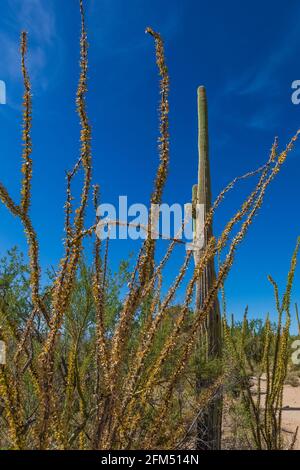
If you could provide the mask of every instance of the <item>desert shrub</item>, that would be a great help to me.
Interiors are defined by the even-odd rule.
[[[253,329],[249,324],[246,310],[242,326],[238,325],[239,335],[233,325],[229,326],[224,318],[225,357],[234,376],[236,386],[232,391],[232,376],[228,390],[234,399],[240,398],[240,403],[238,416],[234,416],[234,420],[240,419],[244,415],[243,425],[244,437],[250,448],[265,449],[283,449],[287,444],[283,438],[281,422],[282,422],[282,405],[284,384],[290,382],[291,378],[288,371],[291,356],[290,339],[290,326],[291,320],[290,299],[300,242],[299,238],[294,252],[284,294],[280,300],[278,286],[272,277],[268,277],[274,288],[275,303],[278,317],[276,324],[272,325],[268,315],[263,328],[261,324],[258,332],[260,337],[258,341],[256,329],[254,333],[261,354],[255,354],[255,366],[253,362],[253,356],[248,350],[249,338],[253,339]],[[256,374],[251,378],[250,374]],[[232,413],[235,414],[235,406]]]

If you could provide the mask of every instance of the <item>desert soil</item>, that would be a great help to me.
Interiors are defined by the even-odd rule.
[[[290,440],[292,437],[298,426],[299,428],[297,438],[294,448],[296,450],[300,450],[300,386],[295,387],[290,385],[285,385],[284,388],[283,402],[282,421],[282,427],[285,434]]]
[[[289,448],[297,428],[298,426],[298,434],[293,449],[296,450],[300,450],[300,381],[298,378],[298,386],[294,386],[287,384],[284,385],[282,416],[282,427],[285,443],[285,448]],[[223,438],[222,447],[226,449],[239,448],[239,444],[232,442],[232,423],[227,408],[227,404],[225,399],[223,413]],[[261,383],[261,395],[262,393],[261,401],[263,404],[265,395],[266,383],[265,378],[262,376]],[[256,394],[257,386],[257,379],[252,376],[252,381],[253,385],[252,389],[254,398],[258,395]]]
[[[298,380],[298,386],[294,386],[287,384],[284,385],[283,399],[282,414],[282,429],[284,433],[287,443],[291,441],[298,426],[299,428],[296,441],[294,447],[295,450],[300,450],[300,383]],[[265,389],[265,380],[262,376],[261,390],[264,395]],[[254,387],[255,390],[255,384]]]

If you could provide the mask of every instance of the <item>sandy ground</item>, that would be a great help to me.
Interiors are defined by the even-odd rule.
[[[300,450],[300,383],[298,380],[298,386],[284,385],[283,401],[282,414],[282,429],[287,442],[291,441],[298,426],[299,428],[296,441],[294,447],[295,450]],[[264,395],[265,389],[265,380],[262,376],[261,390]],[[255,390],[255,383],[254,388]]]
[[[300,380],[298,380],[298,386],[293,386],[286,384],[284,387],[282,414],[282,427],[285,443],[285,448],[288,448],[294,436],[295,431],[299,426],[297,437],[294,446],[294,450],[300,450]],[[224,437],[223,448],[239,448],[239,445],[231,440],[232,424],[228,412],[226,414],[226,400],[224,404],[223,425],[223,435]],[[261,378],[261,392],[262,394],[261,401],[263,404],[266,384],[264,377]],[[252,376],[253,389],[252,387],[253,397],[257,396],[256,392],[257,388],[257,379]],[[238,447],[234,446],[238,445]]]
[[[285,385],[284,388],[283,404],[282,419],[282,426],[284,433],[288,436],[292,436],[296,429],[299,425],[297,440],[295,444],[294,449],[300,450],[300,386],[296,387],[289,385]]]

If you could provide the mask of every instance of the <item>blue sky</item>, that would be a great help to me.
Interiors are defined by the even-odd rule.
[[[148,25],[159,31],[164,38],[171,81],[170,104],[171,164],[164,200],[169,203],[190,201],[191,185],[196,182],[197,162],[197,124],[196,91],[198,85],[206,85],[209,104],[210,151],[214,196],[234,177],[257,167],[266,160],[274,137],[278,135],[281,148],[300,125],[300,107],[291,103],[292,82],[300,78],[299,54],[300,50],[300,6],[297,0],[265,2],[258,1],[242,2],[235,0],[209,2],[202,0],[85,0],[90,47],[89,92],[88,105],[93,132],[94,180],[101,185],[102,201],[116,203],[118,196],[127,194],[129,202],[148,202],[157,163],[157,117],[158,87],[152,39],[143,32]],[[0,80],[5,80],[7,91],[7,105],[0,105],[1,179],[17,200],[20,184],[20,142],[22,85],[19,63],[19,35],[23,28],[29,32],[29,62],[33,91],[33,150],[34,168],[32,217],[40,237],[42,266],[55,265],[61,254],[65,170],[70,169],[78,156],[79,128],[74,102],[78,73],[79,12],[77,0],[1,0],[0,31]],[[247,303],[252,316],[260,316],[273,308],[272,290],[265,276],[270,273],[283,285],[296,239],[300,232],[299,204],[300,200],[300,143],[289,157],[285,167],[269,189],[265,203],[238,252],[236,262],[227,283],[229,309],[240,315]],[[0,207],[0,253],[16,244],[25,249],[24,238],[19,223]],[[217,215],[215,225],[217,232],[250,188],[249,183],[241,183]],[[135,246],[119,241],[113,246],[112,265]],[[299,301],[299,272],[296,277],[294,296]],[[170,268],[169,277],[176,264],[176,258]]]

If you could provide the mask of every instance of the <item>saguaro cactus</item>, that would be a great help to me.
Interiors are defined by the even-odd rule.
[[[193,202],[199,204],[203,205],[205,218],[211,207],[211,184],[209,159],[208,126],[207,103],[205,87],[201,86],[198,89],[198,149],[199,159],[197,188],[193,187]],[[197,449],[220,449],[221,427],[221,397],[215,397],[201,415],[198,420],[197,431],[198,436],[197,443]],[[221,353],[221,327],[220,310],[218,298],[216,298],[214,306],[209,313],[205,324],[201,334],[205,331],[206,351],[208,361],[219,358]],[[200,310],[205,298],[215,278],[215,273],[214,260],[210,261],[197,284],[196,301],[196,311]],[[201,370],[199,370],[197,380],[197,388],[199,393],[203,387],[209,386],[209,379],[204,379],[201,375]],[[212,235],[212,223],[205,228],[204,237],[204,244],[203,249]],[[200,240],[200,235],[199,230],[203,229],[203,224],[194,223],[195,230],[194,231],[196,240]],[[195,264],[201,254],[201,248],[194,253]]]

